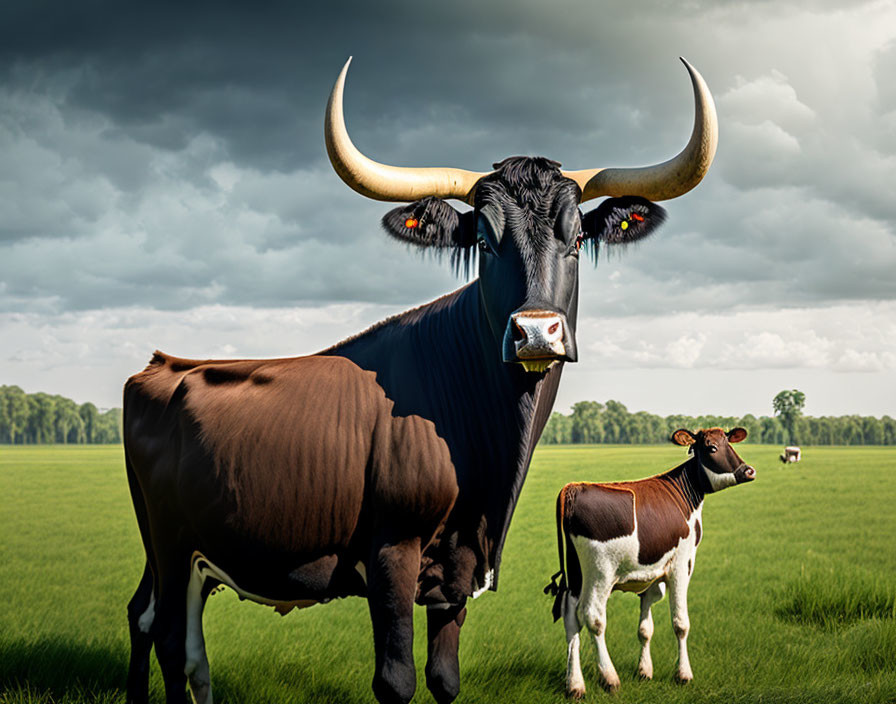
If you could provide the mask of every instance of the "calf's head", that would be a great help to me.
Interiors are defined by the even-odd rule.
[[[748,432],[743,428],[738,427],[726,432],[720,428],[702,429],[695,434],[686,429],[675,430],[671,438],[674,443],[683,446],[689,446],[697,459],[698,479],[702,490],[708,494],[734,485],[753,481],[757,475],[755,469],[742,460],[731,445],[746,438]]]
[[[337,80],[328,105],[325,132],[328,154],[336,172],[354,189],[372,199],[413,202],[390,211],[382,220],[389,235],[416,246],[450,251],[456,266],[467,269],[477,255],[481,300],[486,319],[506,363],[519,363],[529,372],[540,373],[560,361],[577,361],[575,330],[578,295],[578,263],[583,244],[596,253],[599,243],[622,244],[648,236],[665,218],[663,209],[651,202],[680,196],[702,181],[715,153],[718,128],[712,98],[701,76],[686,62],[695,93],[696,119],[690,141],[679,155],[662,164],[638,169],[590,169],[582,171],[561,171],[559,163],[540,157],[511,157],[493,165],[493,171],[483,173],[451,168],[409,168],[384,165],[368,159],[353,146],[345,127],[341,101],[348,62]],[[579,204],[601,196],[613,196],[583,216]],[[464,201],[474,209],[462,212],[445,202],[448,197]]]

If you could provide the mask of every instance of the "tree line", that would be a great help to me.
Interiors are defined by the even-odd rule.
[[[817,417],[781,414],[773,417],[748,414],[742,417],[706,415],[702,416],[672,415],[663,417],[642,411],[631,413],[621,402],[610,400],[606,404],[590,401],[576,402],[570,415],[553,412],[542,434],[541,442],[546,444],[591,443],[639,444],[668,442],[672,432],[679,428],[697,429],[706,427],[747,428],[749,442],[770,444],[843,445],[896,445],[896,420],[888,416],[880,418],[854,415]],[[117,443],[121,441],[121,409],[100,410],[90,402],[79,405],[70,399],[41,392],[28,394],[16,386],[0,386],[0,444],[40,444],[44,443],[87,444]]]
[[[89,402],[79,405],[72,400],[59,395],[52,395],[41,392],[29,394],[17,386],[0,386],[0,444],[35,444],[52,443],[75,444],[94,444],[117,443],[121,441],[121,409],[112,409],[101,411],[93,404]]]
[[[757,416],[750,414],[741,417],[708,415],[702,416],[671,415],[663,417],[642,411],[631,413],[621,402],[610,400],[606,404],[590,401],[577,402],[569,415],[553,412],[542,435],[541,442],[546,444],[593,443],[641,444],[668,442],[672,432],[679,428],[695,429],[719,426],[728,429],[739,426],[748,430],[747,442],[784,445],[792,443],[810,445],[896,445],[896,420],[888,416],[880,418],[856,415],[788,418],[783,422],[781,417]]]

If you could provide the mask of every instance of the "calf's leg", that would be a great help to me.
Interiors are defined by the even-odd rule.
[[[374,694],[381,704],[406,704],[413,696],[416,685],[416,677],[413,655],[413,608],[421,555],[419,538],[394,543],[382,542],[373,550],[368,568],[368,603],[372,621],[375,651],[375,671],[373,681]]]
[[[608,652],[605,639],[606,621],[606,605],[612,589],[612,583],[600,578],[593,586],[589,593],[583,590],[582,597],[583,601],[582,610],[585,624],[593,634],[598,655],[598,671],[605,689],[613,693],[620,687],[620,680]]]
[[[580,638],[581,624],[577,614],[578,598],[573,596],[571,592],[566,592],[563,597],[562,611],[567,641],[567,657],[566,692],[569,697],[575,699],[582,699],[585,695],[586,690],[580,660]]]
[[[650,642],[654,632],[654,624],[651,611],[652,605],[662,599],[665,592],[665,584],[661,582],[656,582],[640,595],[640,618],[638,634],[641,645],[641,651],[638,668],[638,675],[644,679],[653,679],[653,667],[650,649]]]
[[[687,593],[689,581],[688,569],[675,569],[669,579],[670,607],[673,629],[678,640],[679,652],[679,659],[676,680],[683,684],[690,682],[693,678],[687,650],[687,638],[689,631],[689,620],[687,604]]]
[[[426,669],[426,677],[427,687],[439,704],[449,704],[457,697],[460,687],[460,680],[458,656],[459,634],[466,615],[466,609],[464,604],[446,605],[429,606],[427,610],[428,642],[428,655]]]

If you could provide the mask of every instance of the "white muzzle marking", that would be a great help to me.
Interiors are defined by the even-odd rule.
[[[563,342],[564,331],[562,318],[558,314],[546,311],[523,311],[512,316],[513,323],[523,338],[514,341],[517,357],[522,360],[551,358],[565,355],[566,351]]]

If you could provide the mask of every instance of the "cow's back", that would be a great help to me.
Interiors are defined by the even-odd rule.
[[[171,491],[178,497],[183,520],[192,525],[199,541],[221,536],[223,525],[239,543],[294,555],[336,553],[348,547],[361,521],[373,522],[376,515],[385,513],[412,523],[437,510],[436,526],[455,500],[456,482],[447,448],[430,423],[419,418],[393,418],[392,405],[374,377],[345,358],[313,356],[274,360],[200,361],[179,359],[157,353],[148,367],[127,382],[125,394],[125,440],[128,457],[146,492],[157,498]]]

